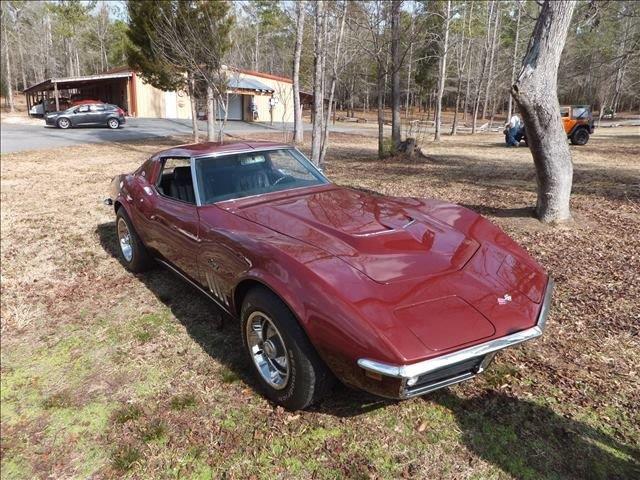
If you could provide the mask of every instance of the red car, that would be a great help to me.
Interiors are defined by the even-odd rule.
[[[156,259],[213,300],[222,310],[239,319],[245,349],[267,397],[289,409],[302,409],[324,394],[335,376],[346,384],[389,398],[409,398],[466,380],[485,370],[498,350],[541,336],[550,305],[553,282],[541,267],[520,247],[492,223],[467,208],[431,199],[384,197],[334,185],[296,149],[284,144],[261,142],[222,144],[209,143],[180,146],[157,153],[133,173],[115,177],[111,197],[104,202],[115,207],[117,235],[122,262],[132,272],[142,272]]]

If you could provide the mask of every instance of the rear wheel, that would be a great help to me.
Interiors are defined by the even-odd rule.
[[[118,211],[116,217],[116,231],[119,247],[120,259],[127,269],[135,273],[142,272],[149,269],[152,264],[152,258],[136,233],[130,220],[125,210],[122,206]]]
[[[70,120],[66,118],[62,118],[57,121],[57,126],[62,129],[66,129],[70,128],[71,124]]]
[[[302,409],[319,400],[332,384],[331,374],[318,355],[290,310],[277,296],[265,288],[254,288],[246,296],[242,306],[241,319],[243,344],[261,385],[267,397],[276,403],[290,410]]]
[[[114,118],[110,118],[107,123],[108,127],[112,129],[116,129],[119,128],[120,124],[119,120]]]
[[[584,128],[580,128],[572,133],[570,140],[572,144],[577,145],[585,145],[588,141],[590,136],[588,131]]]

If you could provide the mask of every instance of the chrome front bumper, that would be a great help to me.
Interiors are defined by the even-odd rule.
[[[358,365],[365,370],[387,377],[398,378],[402,380],[402,387],[400,393],[400,398],[407,398],[428,393],[447,386],[467,380],[482,372],[491,362],[498,351],[538,337],[543,333],[550,307],[554,281],[549,277],[540,313],[536,325],[528,329],[441,356],[412,364],[400,365],[389,364],[364,358],[358,360]]]

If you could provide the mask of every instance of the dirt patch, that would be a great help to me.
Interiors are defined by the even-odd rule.
[[[409,163],[397,158],[376,160],[376,139],[334,133],[325,172],[337,183],[390,195],[434,197],[465,205],[491,218],[550,270],[557,283],[548,330],[539,341],[502,353],[484,376],[445,391],[405,402],[390,402],[339,387],[331,397],[307,412],[289,413],[268,403],[258,392],[242,353],[237,326],[229,321],[219,330],[220,311],[170,273],[159,268],[139,277],[127,273],[114,257],[113,213],[101,204],[113,175],[132,170],[153,153],[185,138],[73,147],[1,156],[2,360],[2,471],[5,478],[86,477],[105,478],[142,477],[265,478],[631,478],[639,476],[640,332],[640,137],[636,128],[598,130],[586,147],[573,147],[575,178],[572,206],[576,222],[556,227],[543,226],[530,215],[535,199],[535,174],[527,148],[505,149],[500,134],[447,137],[440,144],[424,144],[427,160]]]

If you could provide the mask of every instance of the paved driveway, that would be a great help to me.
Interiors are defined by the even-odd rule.
[[[188,135],[192,132],[190,120],[175,120],[140,118],[129,118],[124,126],[116,130],[95,127],[75,128],[67,130],[62,130],[52,127],[45,127],[44,122],[36,124],[24,124],[3,122],[1,126],[1,146],[0,151],[4,153],[38,149],[45,149],[91,143],[116,142],[156,137],[163,137],[177,135]],[[229,134],[235,134],[269,132],[273,130],[258,124],[250,124],[242,122],[229,122],[225,130]],[[200,129],[206,129],[204,122],[200,122]]]

